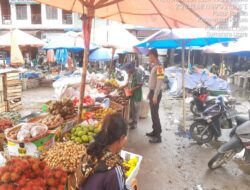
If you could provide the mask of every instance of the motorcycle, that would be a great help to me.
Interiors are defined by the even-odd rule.
[[[217,154],[211,158],[209,162],[208,163],[208,167],[211,169],[216,169],[220,167],[227,162],[231,160],[234,156],[235,155],[240,152],[244,149],[245,150],[244,155],[244,157],[246,161],[250,162],[250,122],[248,117],[248,121],[246,121],[240,125],[232,129],[230,134],[230,138],[229,142],[226,143],[221,146],[218,150]]]
[[[203,85],[204,83],[200,84],[202,85],[198,85],[197,87],[192,90],[192,94],[193,100],[191,100],[190,105],[190,110],[194,115],[199,116],[199,113],[203,112],[206,108],[214,104],[213,99],[209,99],[208,97],[209,95],[206,87]]]
[[[225,105],[225,104],[222,97],[218,97],[216,101],[216,104],[208,108],[202,113],[200,117],[194,119],[194,123],[190,125],[190,133],[192,137],[199,145],[210,142],[213,138],[213,137],[217,138],[221,136],[221,128],[233,128],[233,118],[235,117],[236,113],[235,109],[233,109]]]
[[[205,84],[205,81],[201,81],[201,82],[197,87],[192,90],[192,98],[190,98],[185,102],[190,104],[190,110],[193,114],[195,116],[200,116],[201,113],[207,108],[215,104],[216,98],[218,97],[214,96],[209,96],[209,94],[207,88],[204,84]],[[233,97],[226,96],[222,96],[225,103],[228,104],[233,104],[235,103],[235,99],[231,98]]]

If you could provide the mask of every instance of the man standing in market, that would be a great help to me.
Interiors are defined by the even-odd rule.
[[[149,79],[149,92],[148,97],[150,105],[152,124],[153,131],[145,134],[150,137],[152,138],[148,141],[151,143],[161,143],[161,135],[162,131],[161,126],[159,115],[159,106],[162,96],[162,91],[161,91],[164,80],[164,69],[162,65],[160,63],[158,59],[158,53],[156,49],[151,49],[148,54],[151,67],[151,71]]]
[[[130,129],[134,129],[136,128],[139,121],[140,113],[140,107],[143,95],[142,93],[143,79],[143,75],[142,71],[138,68],[135,67],[135,64],[131,63],[129,63],[125,65],[125,69],[129,76],[128,77],[128,82],[126,86],[124,87],[128,87],[131,93],[130,102],[130,104],[132,120],[129,124],[130,125]]]

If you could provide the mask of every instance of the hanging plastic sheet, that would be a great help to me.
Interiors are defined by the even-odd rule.
[[[56,57],[55,55],[56,59],[56,62],[59,64],[65,65],[67,62],[68,57],[68,53],[67,49],[60,49],[56,50]]]

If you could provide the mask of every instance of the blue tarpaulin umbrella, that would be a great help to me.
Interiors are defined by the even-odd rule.
[[[231,41],[235,38],[219,37],[209,36],[206,30],[202,28],[192,28],[190,29],[164,29],[159,31],[142,41],[137,45],[138,47],[151,48],[158,48],[160,49],[186,47],[192,47],[196,46],[201,47],[217,43],[221,43]]]
[[[106,61],[111,61],[112,59],[112,49],[108,48],[100,48],[95,50],[90,54],[89,59],[90,62],[101,61],[108,62]],[[118,54],[114,54],[113,60],[118,59]]]
[[[184,131],[186,126],[185,119],[186,121],[185,104],[185,84],[184,77],[185,71],[184,67],[185,47],[190,47],[197,46],[201,47],[217,43],[219,43],[236,40],[234,38],[220,37],[209,36],[206,30],[202,28],[190,28],[186,29],[163,29],[150,36],[137,45],[138,47],[151,48],[157,48],[161,49],[172,48],[177,48],[181,47],[182,49],[182,77],[183,99],[183,125]]]

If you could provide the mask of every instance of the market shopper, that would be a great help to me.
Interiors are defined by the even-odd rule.
[[[122,164],[123,160],[119,155],[119,153],[125,144],[127,140],[127,130],[128,130],[126,122],[120,114],[116,113],[111,115],[106,116],[102,126],[102,129],[95,138],[95,141],[91,144],[89,146],[87,150],[87,155],[83,157],[81,165],[81,172],[85,179],[80,186],[80,190],[128,190],[133,188],[128,188],[125,184],[125,177],[123,168]]]
[[[149,92],[148,97],[150,104],[150,105],[152,124],[153,131],[145,134],[148,136],[153,138],[148,141],[151,143],[160,143],[161,141],[161,132],[162,132],[160,120],[159,115],[159,106],[162,96],[162,91],[161,91],[164,80],[164,70],[158,59],[158,53],[156,49],[151,49],[148,54],[149,58],[149,61],[151,65],[151,71],[149,79]]]
[[[129,76],[128,78],[128,82],[126,86],[130,89],[131,93],[130,104],[132,120],[129,124],[131,129],[135,129],[136,128],[139,121],[140,113],[140,107],[143,95],[142,93],[143,79],[143,74],[141,70],[142,69],[137,68],[134,63],[128,63],[125,67],[125,69],[127,72]]]

